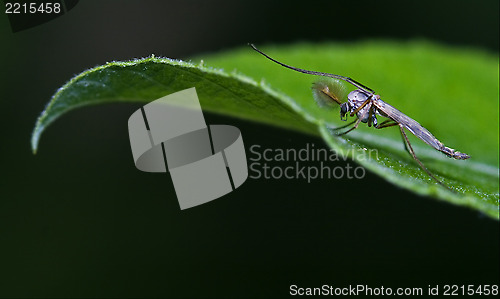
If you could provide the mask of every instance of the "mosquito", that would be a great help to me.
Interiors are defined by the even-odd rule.
[[[452,158],[463,160],[470,158],[470,156],[466,154],[447,147],[419,123],[395,108],[381,100],[379,95],[375,94],[374,90],[348,77],[327,73],[307,70],[291,66],[283,63],[272,58],[258,49],[253,44],[249,44],[253,49],[264,56],[268,59],[286,68],[302,73],[342,80],[356,87],[357,89],[348,93],[346,102],[342,102],[338,92],[338,83],[336,87],[334,82],[318,82],[314,83],[313,88],[315,98],[320,105],[334,105],[338,104],[340,107],[340,117],[342,121],[347,121],[347,113],[351,117],[355,116],[358,118],[343,126],[331,129],[338,136],[344,135],[352,131],[357,128],[361,122],[378,129],[398,126],[403,139],[406,150],[426,173],[435,181],[446,188],[451,189],[435,177],[424,165],[417,157],[406,134],[405,129],[435,149]],[[378,124],[377,115],[387,119]],[[343,129],[347,130],[340,132]]]

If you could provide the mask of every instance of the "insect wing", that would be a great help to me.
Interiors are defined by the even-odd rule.
[[[404,126],[408,130],[417,137],[429,145],[438,150],[441,150],[442,146],[443,146],[441,142],[426,129],[416,121],[406,115],[392,106],[379,99],[374,101],[374,105],[389,118]]]
[[[343,102],[347,100],[347,96],[348,92],[347,89],[343,83],[336,79],[324,79],[313,83],[312,89],[314,98],[318,105],[319,106],[325,108],[338,108]]]

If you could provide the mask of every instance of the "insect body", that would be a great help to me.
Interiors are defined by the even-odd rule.
[[[417,122],[390,105],[381,100],[379,95],[374,95],[358,89],[352,92],[348,95],[347,110],[352,113],[358,110],[357,116],[360,121],[364,123],[368,122],[368,126],[374,125],[374,127],[378,129],[398,125],[406,129],[426,143],[437,150],[442,152],[448,156],[457,159],[468,159],[470,156],[445,146],[426,129]],[[380,115],[389,119],[378,126],[376,115]],[[356,123],[353,128],[357,127]]]
[[[361,122],[366,123],[370,127],[373,125],[375,129],[380,129],[395,126],[399,127],[406,149],[419,165],[430,177],[443,186],[448,187],[438,180],[422,163],[417,157],[406,134],[405,129],[432,147],[450,157],[461,160],[468,159],[470,156],[445,146],[434,136],[430,132],[417,122],[390,105],[381,100],[379,95],[376,95],[373,90],[354,80],[348,77],[332,74],[306,70],[287,65],[274,59],[257,49],[254,45],[250,44],[253,49],[272,61],[282,66],[302,73],[332,78],[334,80],[328,81],[320,81],[313,84],[313,93],[316,100],[321,106],[325,106],[340,105],[340,118],[345,121],[348,115],[352,117],[356,115],[356,119],[344,126],[332,129],[337,135],[344,135],[357,128]],[[348,94],[346,102],[342,102],[344,90],[340,88],[338,80],[343,80],[353,85],[358,88]],[[386,118],[382,123],[378,122],[377,115]],[[350,127],[350,128],[340,133],[340,130]]]

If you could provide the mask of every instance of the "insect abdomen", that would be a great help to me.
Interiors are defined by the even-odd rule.
[[[441,151],[450,157],[457,159],[464,160],[470,158],[470,156],[464,153],[458,152],[460,151],[455,151],[455,150],[445,146],[441,150]]]

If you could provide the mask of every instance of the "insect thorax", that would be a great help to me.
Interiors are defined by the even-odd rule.
[[[364,91],[358,89],[349,93],[348,96],[349,112],[352,112],[356,110],[367,100],[370,95]],[[363,122],[367,122],[368,118],[369,110],[371,105],[367,104],[361,109],[357,112],[357,114],[358,118],[362,118],[361,121]]]

